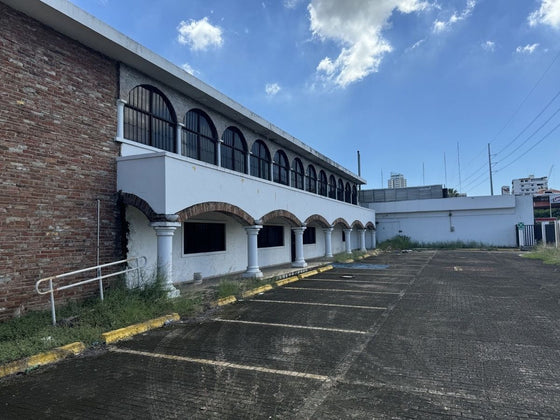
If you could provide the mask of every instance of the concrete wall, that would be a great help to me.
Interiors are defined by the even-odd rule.
[[[409,236],[412,240],[425,243],[462,241],[467,242],[472,241],[481,242],[488,245],[512,247],[516,246],[515,225],[520,222],[527,224],[533,224],[532,197],[505,196],[471,197],[459,197],[442,199],[406,201],[383,203],[368,203],[370,207],[376,210],[377,228],[377,241],[381,242],[400,234]]]

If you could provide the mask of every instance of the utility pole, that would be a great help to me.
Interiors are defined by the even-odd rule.
[[[488,143],[488,157],[489,167],[490,185],[491,194],[492,196],[494,195],[493,191],[493,187],[492,168],[491,156],[490,147],[490,143]]]
[[[361,177],[361,165],[360,152],[358,149],[357,153],[358,171],[358,176]],[[361,190],[361,184],[359,184],[358,188],[360,192]]]
[[[446,155],[444,151],[444,165],[445,181],[445,186],[447,189],[447,170],[446,159]]]
[[[457,142],[457,158],[458,166],[459,184],[459,192],[462,191],[461,178],[461,174],[460,159],[459,142]]]

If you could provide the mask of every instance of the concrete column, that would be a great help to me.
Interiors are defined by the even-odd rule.
[[[333,227],[328,227],[330,228],[324,228],[323,230],[325,237],[325,257],[329,257],[329,258],[333,256],[332,251],[332,233],[334,229]]]
[[[216,164],[221,167],[221,145],[223,142],[223,140],[219,139],[217,140],[216,155],[217,153],[216,160]]]
[[[124,138],[124,108],[127,101],[126,101],[122,99],[117,99],[117,132],[116,137],[119,138]]]
[[[365,243],[365,237],[366,229],[361,229],[359,230],[360,238],[360,251],[364,252],[367,251]]]
[[[245,228],[247,235],[248,262],[247,270],[243,275],[243,277],[262,277],[263,275],[259,268],[258,259],[258,233],[262,227],[262,225],[246,226]]]
[[[372,238],[372,249],[375,249],[376,247],[376,230],[374,229],[371,230]]]
[[[308,265],[304,259],[303,246],[303,234],[306,228],[307,227],[295,227],[291,229],[294,233],[295,239],[295,257],[296,257],[294,262],[292,262],[292,267],[305,267]]]
[[[546,226],[548,223],[541,222],[541,227],[542,241],[543,245],[546,245],[547,240],[546,235]]]
[[[184,124],[180,123],[178,123],[176,129],[176,148],[177,154],[182,155],[182,130],[184,126]]]
[[[252,175],[251,172],[251,157],[252,153],[250,152],[248,152],[246,156],[247,172],[247,174]]]
[[[345,249],[346,253],[351,254],[352,251],[351,238],[352,229],[344,229],[345,235]]]
[[[173,222],[154,222],[150,224],[155,230],[157,237],[157,275],[163,282],[170,297],[175,297],[179,295],[179,291],[173,286],[172,259],[172,255],[173,245],[172,247],[173,236],[176,229],[182,225],[178,222]]]

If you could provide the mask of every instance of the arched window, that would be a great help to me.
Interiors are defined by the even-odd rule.
[[[285,153],[280,150],[275,153],[273,161],[273,181],[285,185],[289,185],[289,167],[288,160]]]
[[[312,164],[307,167],[306,181],[307,185],[306,186],[306,190],[310,192],[316,193],[317,191],[317,177],[315,169]]]
[[[188,112],[185,116],[185,127],[182,131],[182,154],[186,156],[212,164],[216,164],[216,152],[217,136],[216,131],[209,117],[203,111],[195,109]]]
[[[132,89],[128,96],[128,100],[124,110],[124,134],[125,138],[144,144],[171,152],[176,152],[176,117],[169,101],[157,88],[149,85],[140,85]]]
[[[328,196],[331,198],[336,199],[336,180],[334,176],[332,174],[329,178],[329,191]]]
[[[327,187],[328,189],[327,178],[325,173],[322,169],[319,174],[318,187],[318,193],[323,196],[327,196]]]
[[[303,190],[304,188],[304,174],[303,165],[300,159],[296,158],[295,158],[292,163],[292,181],[291,185],[296,188]]]
[[[246,163],[247,148],[246,143],[241,132],[236,127],[230,127],[224,131],[222,138],[223,142],[220,148],[221,150],[221,166],[242,173],[247,173],[247,161]]]
[[[348,203],[352,203],[351,202],[352,191],[349,183],[347,181],[345,188],[345,199],[344,201]]]
[[[344,201],[344,186],[343,181],[339,178],[337,186],[337,200],[342,201]]]
[[[270,180],[270,154],[265,144],[260,140],[256,140],[251,149],[251,158],[250,162],[251,168],[251,175],[261,178],[265,179]]]
[[[353,185],[352,190],[352,204],[357,204],[357,195],[358,197],[357,189],[356,185]]]

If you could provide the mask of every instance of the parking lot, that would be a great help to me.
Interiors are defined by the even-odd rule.
[[[385,253],[352,266],[344,265],[206,314],[203,318],[184,321],[29,373],[0,380],[0,417],[5,418],[255,418],[560,418],[560,270],[509,251],[424,251],[405,253]]]

